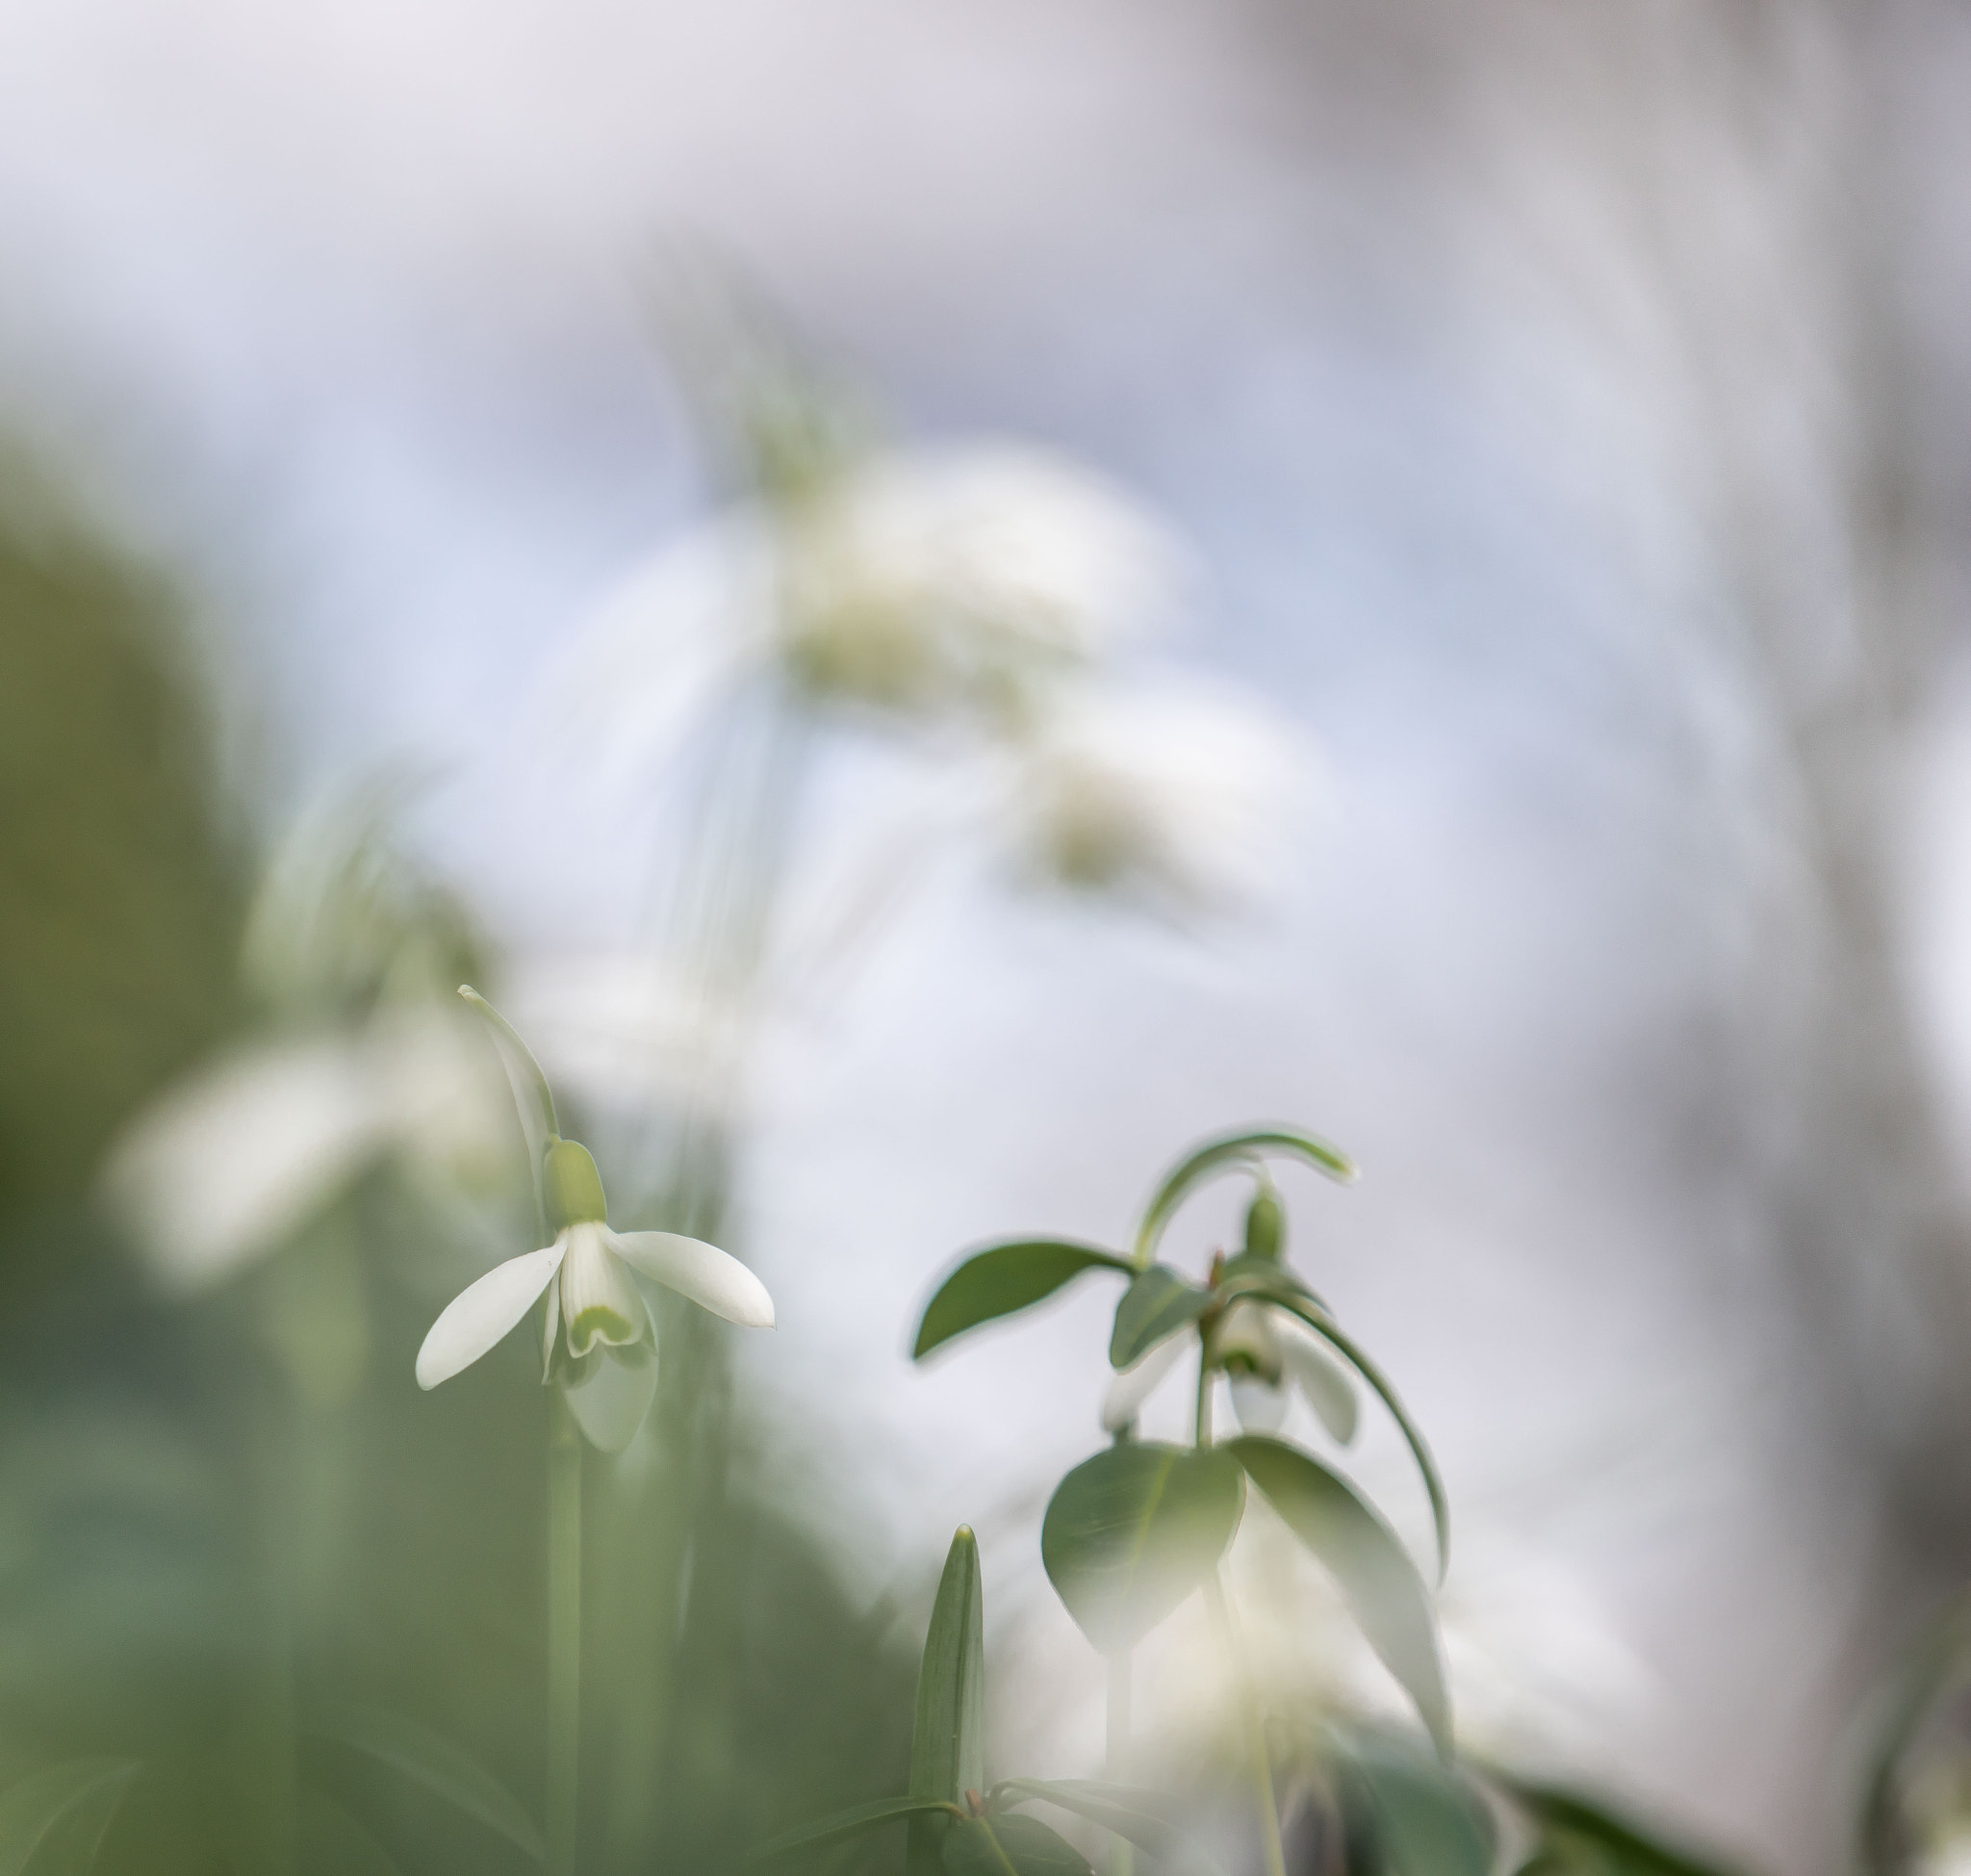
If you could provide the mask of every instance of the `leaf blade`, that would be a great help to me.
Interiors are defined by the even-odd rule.
[[[1090,1865],[1068,1842],[1037,1820],[1010,1812],[991,1816],[968,1817],[946,1833],[941,1863],[946,1876],[1093,1876]]]
[[[1136,1244],[1137,1262],[1147,1264],[1165,1225],[1195,1186],[1220,1167],[1234,1161],[1255,1159],[1269,1151],[1294,1156],[1342,1184],[1352,1183],[1359,1175],[1354,1162],[1338,1147],[1310,1132],[1282,1124],[1259,1124],[1211,1138],[1192,1150],[1163,1181],[1145,1211]]]
[[[1041,1532],[1042,1559],[1051,1582],[1090,1644],[1105,1656],[1132,1646],[1167,1616],[1216,1564],[1238,1525],[1243,1503],[1243,1474],[1236,1458],[1219,1448],[1190,1450],[1156,1442],[1129,1442],[1109,1449],[1069,1472],[1049,1502]]]
[[[1211,1290],[1192,1284],[1166,1266],[1152,1265],[1134,1278],[1117,1305],[1108,1355],[1113,1369],[1123,1370],[1169,1337],[1198,1319],[1216,1300]]]
[[[0,1876],[21,1876],[38,1853],[65,1829],[72,1828],[86,1835],[93,1831],[86,1870],[125,1791],[141,1767],[139,1761],[113,1758],[91,1758],[65,1761],[32,1772],[0,1794]]]
[[[944,1277],[925,1307],[911,1351],[913,1360],[920,1360],[947,1341],[977,1326],[1037,1304],[1088,1270],[1108,1268],[1133,1276],[1136,1267],[1128,1260],[1102,1247],[1062,1239],[1011,1240],[986,1246],[963,1259]]]
[[[537,1862],[546,1862],[546,1844],[528,1813],[496,1778],[459,1746],[423,1723],[388,1709],[339,1702],[318,1709],[308,1729],[315,1735],[369,1759],[492,1830]]]
[[[905,1796],[875,1800],[833,1814],[815,1823],[786,1831],[755,1847],[745,1859],[749,1864],[764,1863],[803,1848],[815,1849],[932,1811],[960,1815],[955,1807],[945,1805],[942,1801]]]
[[[1290,1529],[1336,1579],[1365,1637],[1411,1698],[1439,1750],[1448,1758],[1452,1749],[1449,1704],[1435,1614],[1428,1592],[1399,1539],[1374,1509],[1344,1479],[1298,1448],[1266,1436],[1242,1435],[1224,1444]]]
[[[1162,1861],[1199,1876],[1220,1876],[1216,1866],[1197,1849],[1179,1826],[1148,1808],[1164,1802],[1163,1792],[1099,1781],[1013,1779],[1005,1782],[999,1789],[1015,1793],[1014,1802],[1041,1801],[1062,1807],[1123,1837]]]
[[[966,1791],[984,1788],[984,1695],[983,1584],[976,1539],[969,1527],[960,1526],[949,1549],[927,1632],[915,1703],[909,1796],[946,1806],[961,1806]],[[942,1819],[920,1813],[910,1821],[906,1862],[912,1875],[935,1868],[937,1853],[948,1827]]]

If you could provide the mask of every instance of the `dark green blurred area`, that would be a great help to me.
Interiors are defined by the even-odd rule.
[[[417,1344],[470,1256],[423,1196],[387,1168],[372,1170],[262,1268],[193,1302],[165,1301],[90,1202],[103,1154],[141,1105],[212,1050],[264,1019],[241,975],[242,939],[258,860],[215,769],[215,726],[189,653],[195,600],[17,472],[0,494],[0,1783],[98,1779],[34,1853],[27,1871],[525,1870],[530,1859],[415,1767],[348,1745],[344,1713],[375,1713],[474,1761],[536,1817],[540,1803],[546,1406],[524,1337],[436,1395],[412,1380]],[[585,1846],[595,1869],[721,1869],[785,1817],[892,1786],[907,1757],[916,1648],[784,1507],[753,1489],[747,1454],[768,1430],[740,1422],[730,1466],[690,1471],[694,1556],[683,1633],[641,1763],[600,1735],[587,1741],[585,1812],[638,1818],[635,1837]],[[363,1380],[341,1404],[306,1403],[283,1370],[268,1320],[354,1306],[367,1323]],[[618,1514],[601,1462],[591,1461],[589,1685],[599,1713],[619,1668],[603,1615],[639,1598],[640,1560],[607,1536],[651,1521]],[[639,1803],[609,1806],[607,1785],[640,1780]],[[661,1499],[676,1483],[661,1461],[640,1487]]]

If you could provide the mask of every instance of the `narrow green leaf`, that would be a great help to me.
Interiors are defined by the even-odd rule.
[[[1125,1292],[1116,1310],[1109,1353],[1112,1368],[1125,1369],[1150,1349],[1199,1318],[1215,1299],[1212,1291],[1193,1285],[1166,1266],[1154,1265],[1138,1274]]]
[[[947,1806],[961,1805],[967,1791],[985,1789],[983,1587],[976,1538],[969,1528],[960,1526],[949,1549],[928,1630],[917,1689],[909,1781],[909,1797]],[[907,1863],[911,1876],[923,1876],[936,1867],[936,1855],[948,1826],[942,1817],[919,1813],[910,1821]]]
[[[488,1024],[496,1049],[511,1088],[528,1149],[538,1199],[546,1144],[560,1131],[551,1087],[530,1049],[510,1023],[473,986],[460,985],[457,992]]]
[[[968,1817],[946,1832],[942,1851],[942,1867],[947,1876],[1094,1876],[1087,1860],[1059,1835],[1035,1819],[1011,1812],[985,1817]]]
[[[991,1246],[969,1256],[945,1277],[926,1307],[912,1349],[912,1358],[919,1360],[946,1341],[984,1323],[1019,1311],[1044,1299],[1075,1277],[1091,1269],[1109,1269],[1132,1275],[1136,1268],[1128,1259],[1097,1246],[1061,1240],[1021,1240]]]
[[[1220,1272],[1217,1292],[1221,1299],[1236,1295],[1250,1295],[1272,1298],[1298,1298],[1325,1311],[1328,1305],[1290,1267],[1243,1253],[1227,1261]]]
[[[141,1767],[139,1761],[113,1758],[91,1758],[66,1761],[31,1773],[0,1793],[0,1876],[21,1876],[40,1851],[59,1840],[71,1852],[64,1866],[81,1876],[90,1869],[115,1810]]]
[[[747,1861],[755,1863],[775,1859],[799,1849],[816,1849],[931,1811],[957,1817],[964,1814],[960,1808],[938,1800],[906,1796],[881,1799],[846,1810],[810,1825],[796,1828],[773,1837],[751,1852]]]
[[[338,1803],[312,1787],[302,1786],[296,1795],[297,1876],[399,1876],[398,1866],[366,1827]]]
[[[1433,1738],[1446,1758],[1452,1750],[1449,1709],[1432,1600],[1400,1540],[1371,1506],[1345,1481],[1302,1451],[1277,1439],[1247,1435],[1224,1443],[1287,1525],[1336,1579],[1364,1635],[1413,1701]]]
[[[1344,1793],[1377,1846],[1379,1866],[1391,1876],[1491,1876],[1494,1863],[1494,1834],[1489,1813],[1453,1770],[1446,1764],[1372,1739],[1359,1742],[1342,1762]]]
[[[1041,1550],[1046,1572],[1069,1612],[1098,1652],[1109,1655],[1133,1646],[1166,1617],[1216,1565],[1237,1528],[1243,1502],[1243,1477],[1237,1458],[1217,1448],[1192,1450],[1157,1442],[1128,1442],[1104,1452],[1071,1471],[1056,1489],[1043,1520]]]
[[[1166,1794],[1145,1787],[1086,1780],[1047,1781],[1016,1779],[1004,1782],[995,1794],[1008,1793],[1011,1803],[1046,1802],[1074,1812],[1129,1840],[1165,1863],[1197,1876],[1217,1876],[1216,1865],[1196,1849],[1181,1827],[1160,1812],[1169,1809]]]
[[[1437,1581],[1441,1584],[1447,1567],[1449,1551],[1449,1517],[1447,1497],[1428,1445],[1393,1386],[1357,1344],[1323,1311],[1300,1299],[1284,1297],[1273,1298],[1279,1306],[1289,1310],[1342,1354],[1378,1395],[1395,1419],[1419,1468],[1431,1503],[1438,1555]]]
[[[1539,1829],[1539,1850],[1528,1868],[1553,1872],[1551,1876],[1736,1876],[1732,1866],[1662,1842],[1604,1807],[1569,1791],[1501,1781]]]
[[[1216,1136],[1197,1147],[1165,1177],[1146,1209],[1136,1242],[1137,1263],[1147,1264],[1165,1225],[1192,1190],[1204,1179],[1231,1162],[1255,1160],[1269,1152],[1298,1158],[1344,1184],[1355,1180],[1358,1170],[1349,1157],[1330,1144],[1303,1130],[1281,1125],[1262,1125]]]
[[[313,1712],[310,1733],[371,1760],[499,1835],[535,1861],[546,1861],[545,1843],[532,1820],[516,1798],[462,1748],[423,1723],[391,1710],[350,1704],[333,1704]]]

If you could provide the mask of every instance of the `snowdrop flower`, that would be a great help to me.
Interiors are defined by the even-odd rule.
[[[655,1323],[635,1279],[638,1273],[743,1326],[772,1327],[775,1320],[772,1300],[756,1276],[734,1257],[702,1241],[663,1231],[616,1232],[608,1225],[606,1201],[596,1162],[583,1144],[559,1137],[547,1081],[517,1034],[467,986],[460,989],[491,1021],[515,1092],[539,1180],[539,1196],[551,1244],[500,1264],[455,1298],[431,1326],[415,1361],[418,1384],[428,1391],[471,1366],[509,1334],[544,1296],[543,1383],[559,1382],[586,1437],[602,1451],[622,1451],[641,1425],[655,1392]]]
[[[485,1072],[479,1042],[458,1021],[435,1011],[387,1007],[351,1034],[327,1033],[237,1049],[175,1085],[141,1115],[114,1146],[100,1181],[105,1200],[163,1286],[182,1295],[196,1294],[233,1278],[280,1246],[361,1175],[386,1159],[445,1183],[477,1176],[495,1165],[508,1136],[495,1083]]]
[[[1044,451],[998,443],[936,451],[880,453],[853,460],[787,498],[740,505],[656,555],[607,603],[572,668],[566,713],[593,733],[595,697],[610,698],[625,738],[646,748],[669,742],[723,690],[750,672],[778,669],[805,695],[921,718],[968,710],[1002,716],[1059,672],[1089,664],[1167,617],[1188,573],[1186,556],[1164,526],[1106,479]]]
[[[1194,682],[1123,688],[1079,684],[1060,690],[1005,756],[1005,812],[1016,856],[1024,871],[1072,887],[1135,890],[1191,908],[1252,899],[1280,868],[1293,808],[1310,794],[1308,756],[1286,726],[1246,700],[1223,689],[1207,692]]]
[[[1359,1403],[1344,1370],[1310,1331],[1290,1317],[1241,1298],[1233,1301],[1216,1321],[1205,1342],[1203,1359],[1228,1374],[1235,1411],[1246,1431],[1274,1433],[1284,1425],[1291,1403],[1290,1389],[1299,1392],[1338,1444],[1350,1444],[1356,1430]],[[1148,1400],[1174,1370],[1191,1339],[1174,1335],[1111,1379],[1100,1410],[1103,1428],[1113,1435],[1135,1422]]]

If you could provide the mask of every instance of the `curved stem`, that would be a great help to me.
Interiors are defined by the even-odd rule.
[[[1267,1876],[1286,1876],[1277,1805],[1258,1694],[1240,1629],[1222,1580],[1222,1566],[1216,1564],[1201,1585],[1221,1644],[1235,1671],[1246,1738],[1248,1772]],[[1212,1367],[1201,1352],[1194,1422],[1194,1445],[1201,1449],[1212,1443]]]
[[[581,1634],[582,1449],[578,1432],[562,1390],[554,1388],[549,1460],[547,1833],[550,1876],[573,1876],[576,1861],[580,1700]]]

